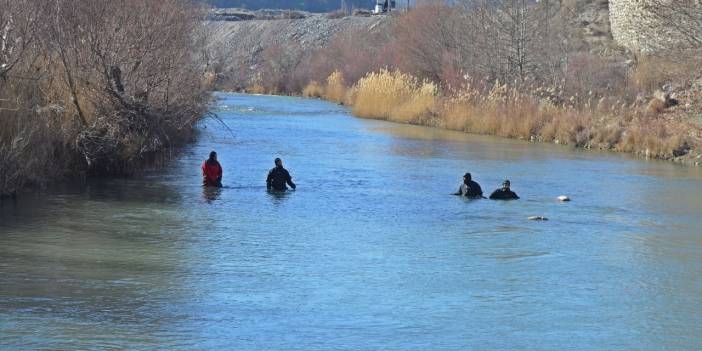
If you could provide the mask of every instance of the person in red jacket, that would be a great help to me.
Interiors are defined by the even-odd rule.
[[[202,166],[203,180],[203,185],[213,187],[222,187],[222,168],[220,164],[217,160],[217,154],[214,150],[209,154],[209,159],[203,162]]]

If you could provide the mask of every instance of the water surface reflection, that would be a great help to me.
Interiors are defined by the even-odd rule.
[[[22,199],[0,207],[0,349],[239,349],[243,350],[512,349],[698,349],[702,347],[702,281],[702,241],[699,215],[702,211],[702,170],[655,162],[644,162],[626,156],[592,152],[351,118],[344,109],[321,101],[274,97],[220,94],[217,109],[237,137],[207,121],[199,139],[163,172],[132,180],[106,179]],[[488,193],[508,177],[522,200],[510,202],[469,201],[450,195],[468,170]],[[265,176],[275,156],[282,156],[300,188],[283,194],[266,193]],[[202,189],[198,165],[211,149],[216,149],[225,171],[224,189]],[[575,201],[560,204],[555,197],[567,193]],[[535,214],[552,220],[536,223],[525,219]]]

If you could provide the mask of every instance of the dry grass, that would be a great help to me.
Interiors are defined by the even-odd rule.
[[[455,96],[444,100],[441,113],[442,127],[449,129],[481,134],[495,135],[505,137],[532,140],[555,141],[562,143],[573,141],[580,143],[582,138],[572,138],[562,133],[566,129],[582,131],[580,118],[566,108],[560,108],[556,106],[547,99],[521,93],[518,89],[497,82],[490,90],[484,92],[468,85]]]
[[[690,78],[690,74],[700,73],[700,58],[682,58],[675,61],[669,57],[664,57],[648,56],[640,59],[635,65],[631,79],[637,90],[649,93],[653,92],[672,82],[680,82]]]
[[[304,97],[311,98],[322,98],[324,95],[324,88],[318,83],[314,81],[312,81],[303,89],[302,94]]]
[[[650,101],[647,106],[647,109],[651,112],[655,114],[657,114],[661,113],[668,107],[665,101],[656,97],[655,97],[650,100]]]
[[[396,71],[382,70],[368,75],[355,84],[351,91],[352,110],[355,116],[431,126],[453,130],[534,141],[549,142],[577,147],[613,150],[633,153],[653,158],[673,158],[682,155],[693,146],[685,131],[686,126],[681,123],[664,122],[647,113],[645,106],[638,109],[632,106],[603,98],[594,101],[585,98],[583,104],[575,105],[576,97],[566,98],[555,98],[559,94],[555,89],[536,86],[516,87],[496,82],[488,89],[477,88],[467,84],[451,96],[441,96],[437,86],[428,82],[423,82],[410,75]],[[565,101],[557,104],[554,100]]]
[[[438,89],[434,83],[428,82],[421,82],[413,76],[397,71],[382,70],[376,73],[370,73],[356,83],[353,89],[351,101],[353,106],[353,113],[359,117],[389,120],[399,122],[418,123],[435,114]]]
[[[322,85],[315,81],[311,81],[302,91],[302,96],[310,98],[321,98],[341,104],[347,104],[349,98],[343,75],[340,71],[334,71],[326,80],[326,84]]]
[[[347,103],[347,89],[343,74],[340,71],[336,70],[330,74],[326,81],[326,85],[324,89],[324,98],[331,101],[338,103]]]

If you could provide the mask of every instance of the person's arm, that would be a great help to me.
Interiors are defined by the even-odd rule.
[[[289,173],[289,172],[286,171],[286,183],[294,190],[296,189],[296,185],[292,182],[292,179]]]
[[[489,199],[494,200],[499,199],[499,194],[498,196],[499,190],[496,190],[490,195]]]
[[[206,167],[206,161],[204,162],[203,163],[201,167],[203,177],[206,177],[207,176]]]
[[[483,192],[479,184],[475,183],[477,184],[475,184],[477,188],[476,191],[477,196],[482,197],[483,197]]]
[[[220,182],[221,182],[223,173],[223,168],[222,170],[221,164],[218,163],[217,176],[217,181]]]
[[[452,195],[460,196],[463,195],[462,192],[462,186],[459,186],[459,188],[457,192]]]
[[[269,171],[266,181],[266,184],[267,190],[271,190],[272,186],[272,171]]]

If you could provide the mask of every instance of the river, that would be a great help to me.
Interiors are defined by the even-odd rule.
[[[702,170],[615,154],[581,151],[562,146],[537,144],[354,118],[344,108],[322,101],[283,97],[218,94],[214,109],[231,130],[211,118],[201,123],[199,139],[171,161],[166,169],[134,179],[99,179],[22,196],[17,202],[4,202],[0,210],[0,349],[329,350],[461,350],[473,349],[694,350],[702,349]],[[470,201],[453,195],[468,170],[488,193],[508,177],[522,200],[510,202]],[[282,157],[299,189],[281,196],[266,193],[265,178],[276,156]],[[225,172],[222,191],[202,191],[199,166],[211,149],[217,150]],[[570,195],[571,203],[557,202],[558,195]],[[528,221],[529,216],[546,216],[550,221]]]

